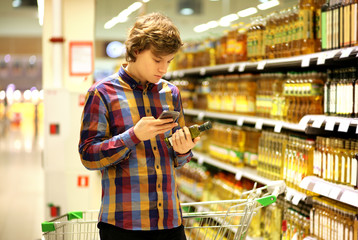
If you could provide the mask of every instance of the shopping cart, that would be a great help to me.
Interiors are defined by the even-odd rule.
[[[182,204],[184,226],[188,240],[241,240],[246,239],[247,231],[253,216],[257,213],[260,208],[265,207],[277,201],[277,196],[285,191],[286,187],[284,181],[275,181],[270,184],[260,188],[256,188],[256,183],[252,190],[243,193],[239,199],[218,201],[183,203]],[[97,226],[98,211],[87,211],[83,212],[72,212],[47,222],[42,223],[43,239],[48,240],[99,240],[99,236]]]

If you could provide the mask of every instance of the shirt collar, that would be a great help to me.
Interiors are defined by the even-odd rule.
[[[119,77],[121,77],[132,89],[136,89],[137,87],[141,89],[145,89],[150,90],[155,86],[158,84],[156,84],[147,82],[145,86],[143,86],[132,77],[129,72],[125,69],[127,65],[128,64],[123,64],[120,68],[118,73]]]

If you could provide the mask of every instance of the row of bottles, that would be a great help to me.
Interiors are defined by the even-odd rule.
[[[208,152],[212,157],[224,162],[229,163],[237,167],[243,167],[244,165],[253,167],[257,167],[257,157],[258,143],[261,133],[253,128],[242,128],[235,126],[224,124],[215,123],[209,133],[209,147]]]
[[[251,23],[245,26],[243,23],[233,24],[230,29],[226,30],[222,36],[215,38],[209,38],[199,42],[190,42],[185,44],[182,51],[179,52],[173,62],[171,70],[183,69],[204,66],[211,66],[219,64],[224,64],[249,60],[257,60],[277,58],[293,56],[311,53],[321,51],[323,45],[324,50],[333,48],[326,47],[326,41],[334,36],[336,32],[342,35],[353,36],[345,28],[349,29],[357,34],[355,14],[356,5],[342,4],[340,6],[344,7],[344,11],[332,21],[329,16],[337,16],[331,14],[332,2],[327,6],[324,0],[300,0],[299,4],[287,9],[273,12],[266,16],[259,16],[251,18]],[[339,47],[355,45],[355,43],[352,39],[348,44],[337,45]],[[345,35],[343,35],[343,31],[339,28],[344,28]],[[323,38],[323,42],[321,44],[321,38]]]
[[[297,123],[304,115],[311,114],[323,114],[323,90],[325,82],[326,74],[312,71],[313,72],[289,72],[287,75],[282,73],[242,74],[218,75],[211,78],[206,78],[201,81],[190,80],[172,81],[181,89],[183,101],[188,109],[192,107],[205,110],[240,114],[247,115],[252,115]]]
[[[202,201],[204,194],[204,187],[207,183],[210,174],[207,170],[205,166],[199,165],[198,163],[191,161],[176,171],[177,179],[179,183],[178,186],[179,190],[196,201]]]
[[[345,117],[358,117],[358,87],[357,72],[356,68],[346,68],[340,69],[328,70],[328,77],[326,82],[324,86],[324,113],[328,115],[335,115]]]
[[[259,141],[259,154],[257,170],[258,174],[270,179],[275,180],[284,179],[288,186],[299,190],[299,184],[305,176],[312,175],[313,169],[313,159],[315,143],[312,139],[306,139],[294,136],[290,136],[286,134],[281,134],[265,131],[263,131]]]
[[[202,80],[178,80],[172,82],[180,88],[185,108],[196,108],[206,110],[257,116],[285,121],[294,123],[298,123],[303,116],[310,114],[322,114],[345,117],[358,117],[358,77],[356,69],[352,67],[346,68],[329,69],[327,73],[314,71],[306,72],[271,73],[253,74],[238,74],[220,75],[206,78]]]
[[[281,201],[281,206],[279,206],[283,208],[283,215],[281,227],[281,238],[279,239],[286,240],[303,240],[310,235],[310,226],[311,220],[309,216],[310,211],[312,206],[305,204],[301,203],[297,206],[287,202]]]
[[[284,84],[283,89],[283,93],[285,97],[285,103],[283,113],[283,120],[294,123],[298,123],[303,116],[310,114],[323,114],[323,89],[326,77],[326,74],[312,71],[314,72],[295,73],[297,72],[289,72]]]
[[[357,44],[358,37],[357,34],[358,27],[357,22],[357,9],[358,11],[357,1],[335,0],[330,0],[321,7],[322,22],[321,20],[322,28],[322,50],[328,50],[352,46],[358,45]]]
[[[358,230],[357,209],[331,200],[323,197],[317,197],[313,199],[313,206],[310,213],[310,222],[311,220],[310,228],[311,236],[315,237],[319,240],[332,240],[337,239],[354,240],[358,239]]]
[[[313,174],[327,181],[350,186],[354,187],[358,187],[358,141],[353,139],[347,140],[342,139],[332,138],[317,137],[315,150],[314,157],[313,170]]]

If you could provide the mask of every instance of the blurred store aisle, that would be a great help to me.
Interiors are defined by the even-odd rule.
[[[10,121],[6,128],[6,132],[0,136],[0,240],[34,240],[41,239],[41,224],[44,220],[45,205],[44,200],[44,172],[42,166],[42,156],[43,137],[35,137],[34,117],[32,115],[22,114],[21,122]],[[43,136],[40,132],[38,136]]]

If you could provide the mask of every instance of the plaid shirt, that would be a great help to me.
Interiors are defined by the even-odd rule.
[[[147,83],[145,87],[137,83],[122,66],[119,72],[94,84],[88,91],[83,112],[79,150],[83,165],[89,170],[100,170],[102,174],[102,202],[99,217],[99,221],[111,224],[128,230],[147,230],[168,229],[180,226],[182,222],[182,214],[179,199],[175,173],[175,165],[181,166],[188,162],[192,156],[191,151],[181,156],[165,145],[164,138],[185,125],[179,89],[162,78],[157,84]],[[149,140],[141,141],[134,135],[133,127],[142,117],[149,116],[157,117],[165,110],[175,110],[181,113],[178,120],[179,126],[174,129]]]

